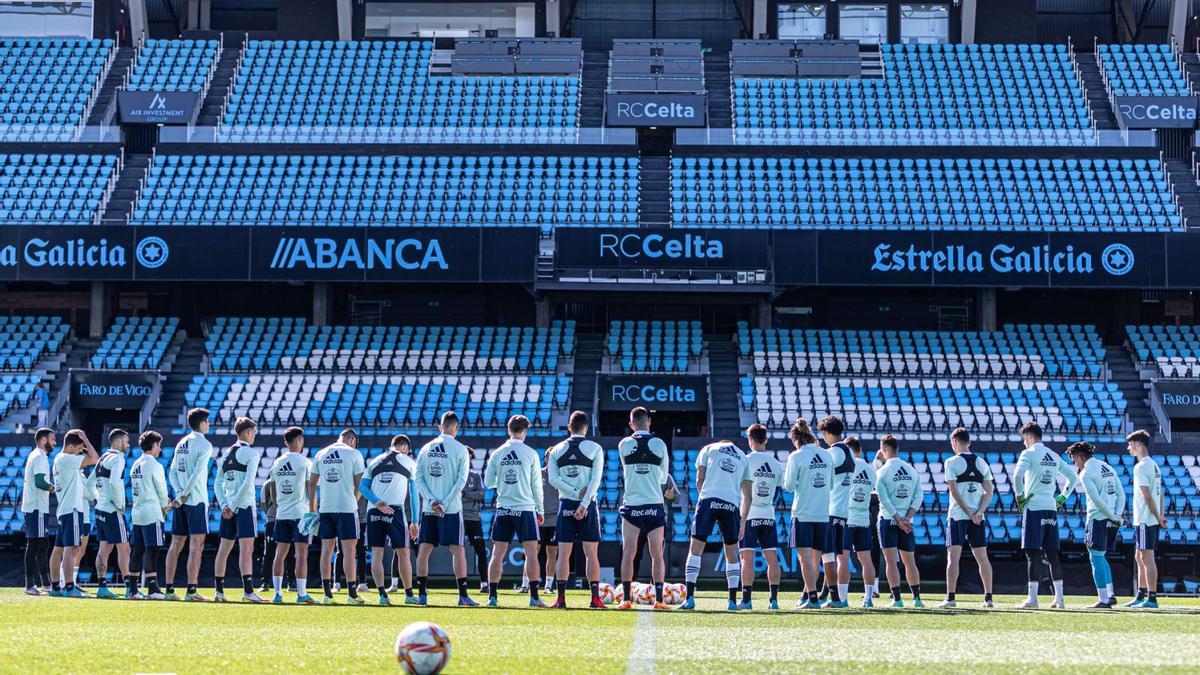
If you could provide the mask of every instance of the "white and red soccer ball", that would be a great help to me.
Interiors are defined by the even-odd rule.
[[[416,675],[433,675],[442,671],[449,662],[451,654],[450,640],[446,632],[436,624],[425,622],[414,622],[405,627],[398,635],[395,647],[397,661],[404,672]]]

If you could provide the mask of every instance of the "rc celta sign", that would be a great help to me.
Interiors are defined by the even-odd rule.
[[[1200,97],[1194,96],[1118,96],[1115,100],[1116,108],[1123,126],[1128,129],[1195,128],[1197,124]]]
[[[606,125],[616,127],[704,127],[706,123],[706,95],[702,93],[606,93]]]

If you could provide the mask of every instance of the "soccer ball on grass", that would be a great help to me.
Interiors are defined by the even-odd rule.
[[[445,631],[435,624],[427,622],[414,622],[405,627],[398,635],[395,647],[397,661],[404,672],[419,675],[433,675],[442,671],[450,660],[451,650],[449,638]]]

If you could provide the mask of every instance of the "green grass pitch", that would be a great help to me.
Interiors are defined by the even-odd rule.
[[[959,596],[959,610],[843,610],[724,613],[722,593],[702,593],[699,611],[693,613],[530,610],[526,599],[511,592],[501,594],[502,609],[457,609],[451,592],[435,592],[429,608],[363,606],[265,606],[57,599],[25,596],[20,589],[1,589],[0,598],[0,672],[129,673],[397,672],[392,650],[396,633],[409,622],[426,619],[442,626],[450,635],[453,651],[448,673],[648,673],[844,671],[1015,672],[1058,670],[1078,672],[1162,669],[1193,673],[1200,669],[1200,601],[1165,598],[1159,611],[1083,610],[1094,598],[1070,597],[1067,610],[1022,611],[1007,609],[1020,599],[1012,596],[997,597],[998,610],[978,610],[979,596]],[[586,594],[573,591],[568,600],[577,606],[586,604]],[[789,609],[796,593],[783,593],[782,604]]]

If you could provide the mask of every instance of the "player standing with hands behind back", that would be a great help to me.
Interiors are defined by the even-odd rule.
[[[497,607],[497,593],[505,556],[513,537],[517,538],[524,550],[526,575],[529,579],[530,607],[545,608],[545,604],[539,597],[540,580],[537,559],[540,525],[544,522],[542,473],[541,460],[538,452],[523,442],[531,424],[523,414],[510,417],[507,423],[509,439],[493,452],[484,472],[484,482],[487,487],[496,490],[496,512],[493,519],[492,536],[493,547],[489,563],[489,592],[488,607]]]
[[[1161,473],[1158,465],[1149,455],[1150,434],[1143,430],[1137,430],[1127,437],[1127,448],[1130,454],[1138,460],[1134,468],[1133,522],[1135,530],[1135,551],[1138,573],[1138,596],[1125,606],[1147,609],[1158,608],[1157,597],[1158,572],[1154,555],[1162,529],[1168,525],[1165,516]]]
[[[467,594],[467,569],[465,552],[464,521],[462,514],[462,496],[470,469],[470,450],[455,438],[459,428],[459,419],[456,413],[448,411],[443,414],[439,425],[440,435],[424,445],[417,457],[415,481],[422,504],[416,566],[418,605],[427,605],[427,582],[429,557],[436,546],[445,545],[449,547],[459,596],[457,605],[467,607],[479,606]]]

